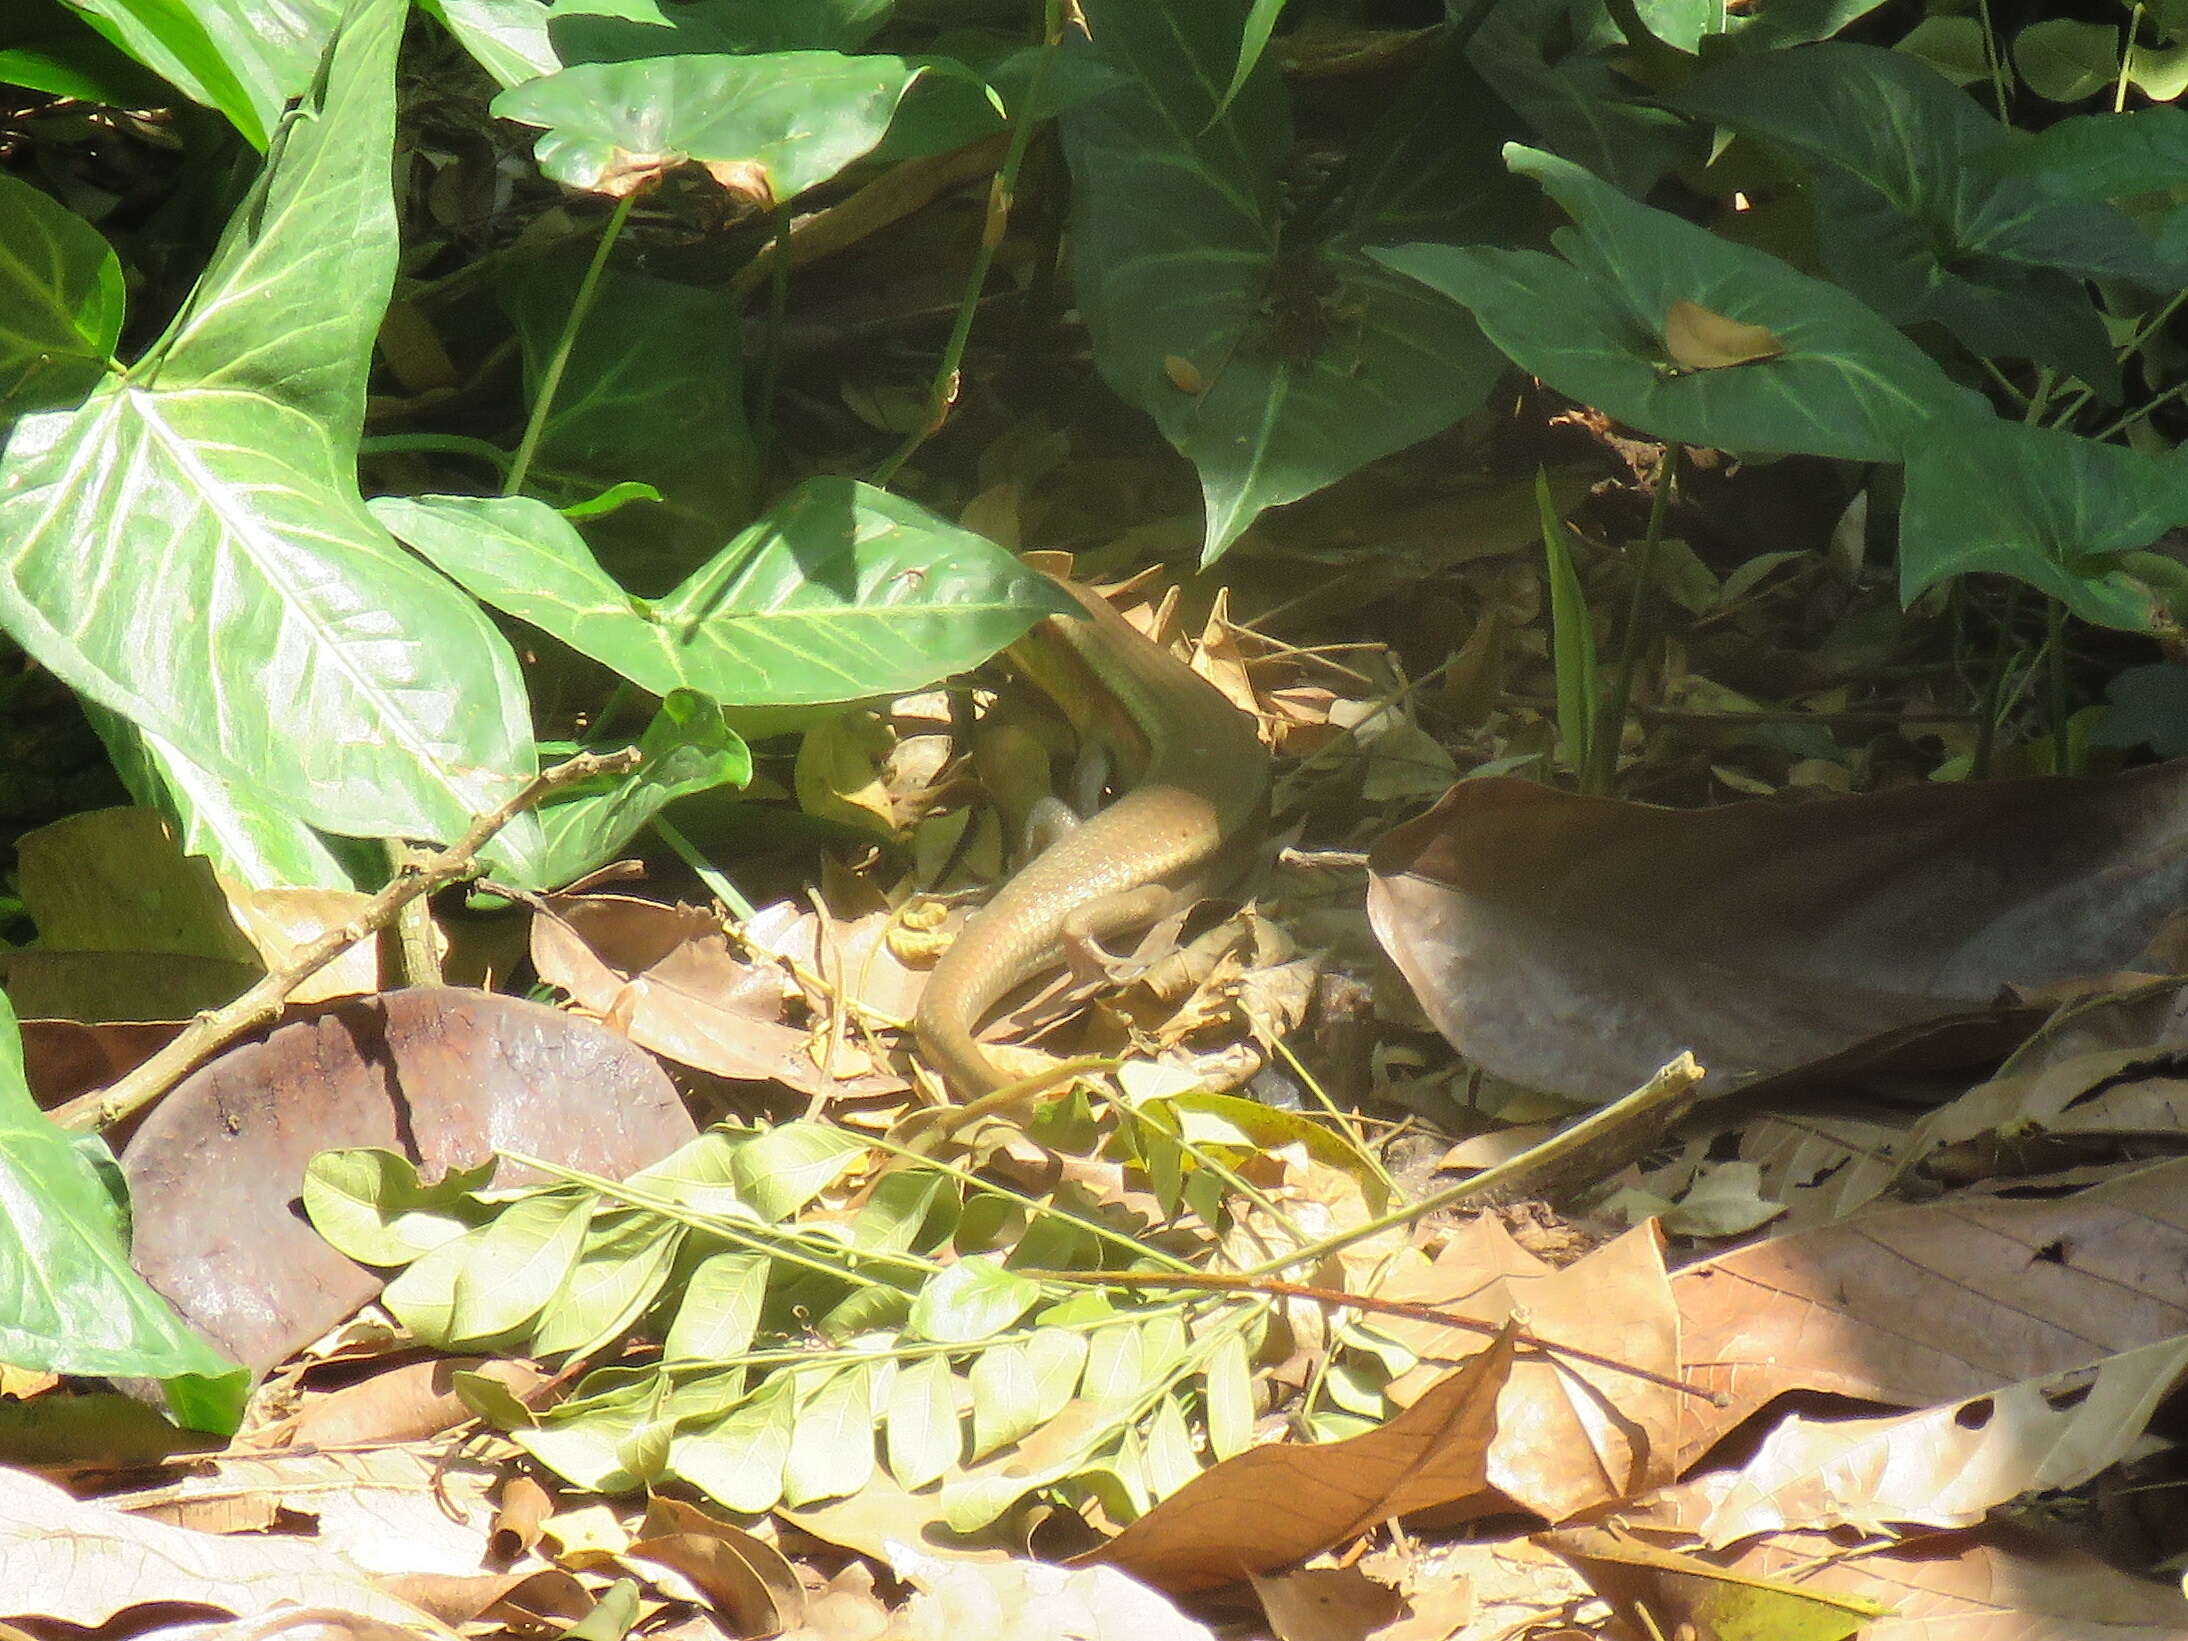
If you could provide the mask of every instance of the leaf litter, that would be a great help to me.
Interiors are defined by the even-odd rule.
[[[2165,1446],[2188,1333],[2177,1017],[2180,765],[2059,782],[1927,783],[1968,741],[1922,684],[1884,700],[1866,681],[1880,651],[1847,622],[1812,641],[1835,565],[1820,547],[1722,578],[1684,543],[1658,589],[1692,619],[1645,679],[1626,784],[1668,799],[1864,788],[1847,798],[1671,810],[1458,772],[1541,765],[1552,742],[1544,613],[1514,483],[1459,492],[1398,462],[1248,530],[1188,647],[1282,754],[1289,843],[1261,923],[1159,931],[1128,991],[1066,984],[1004,1017],[1004,1034],[1044,1031],[1028,1067],[1092,1052],[1131,1059],[1113,1088],[1078,1081],[963,1157],[887,1172],[881,1146],[918,1080],[901,1047],[939,903],[1001,864],[1000,836],[937,759],[931,702],[848,728],[798,794],[809,817],[856,832],[811,898],[778,900],[732,931],[696,894],[550,896],[529,918],[533,971],[601,1024],[473,993],[376,993],[230,1054],[173,1096],[128,1147],[140,1269],[255,1368],[292,1360],[253,1440],[201,1468],[202,1496],[78,1503],[13,1470],[11,1576],[59,1548],[74,1558],[42,1617],[93,1628],[138,1604],[260,1612],[274,1589],[373,1635],[569,1624],[623,1579],[646,1625],[703,1615],[723,1633],[863,1634],[884,1620],[876,1568],[915,1591],[900,1633],[1053,1633],[1096,1622],[1140,1635],[1204,1633],[1170,1601],[1250,1580],[1277,1634],[1342,1609],[1349,1634],[1501,1633],[1603,1608],[1670,1635],[1867,1620],[1866,1634],[2179,1635],[2180,1597],[2091,1553],[2104,1476]],[[1551,1204],[1566,1239],[1541,1236],[1541,1205],[1473,1201],[1410,1223],[1386,1119],[1315,1099],[1351,1079],[1458,1130],[1553,1132],[1572,1107],[1616,1101],[1691,1049],[1711,1095],[1667,1145],[1641,1145]],[[15,954],[8,980],[48,970],[59,1017],[112,1025],[164,965],[183,1016],[259,961],[283,917],[224,883],[218,947],[110,945],[80,981],[54,951]],[[1145,518],[1129,558],[1175,525],[1158,464],[1095,455],[966,501],[1007,545],[1083,540]],[[644,1049],[674,1063],[685,1093],[800,1095],[809,1119],[695,1131]],[[1441,579],[1388,622],[1393,646],[1282,644],[1429,579]],[[1222,1267],[1269,1292],[1101,1288],[1100,1272]],[[493,1484],[536,1491],[493,1572]],[[383,1288],[396,1322],[300,1348]],[[1344,1305],[1347,1296],[1432,1306],[1490,1332]],[[1422,679],[1396,659],[1460,629],[1474,634]],[[371,1262],[332,1260],[297,1216],[315,1198],[323,1227]],[[470,1471],[422,1431],[472,1419]],[[1841,745],[1830,721],[1868,711],[1886,725],[1869,745]],[[2136,1543],[2142,1566],[2176,1568],[2185,1546],[2157,1532]],[[365,1144],[390,1156],[307,1170],[310,1153]],[[1424,1022],[1467,1058],[1462,1102]],[[1766,479],[1690,526],[1735,525]],[[439,1542],[465,1588],[420,1582]],[[1373,843],[1368,926],[1350,856]],[[545,1165],[465,1175],[497,1151]],[[1764,358],[1750,337],[1696,369]],[[341,1493],[349,1519],[298,1502]]]

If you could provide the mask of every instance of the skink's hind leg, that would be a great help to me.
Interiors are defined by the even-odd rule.
[[[1102,943],[1110,936],[1149,926],[1178,908],[1181,899],[1173,889],[1163,884],[1149,884],[1108,894],[1077,908],[1064,919],[1060,933],[1064,956],[1075,980],[1115,982],[1124,960],[1113,955]]]

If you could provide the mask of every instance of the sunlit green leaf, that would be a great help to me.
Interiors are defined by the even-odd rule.
[[[590,1355],[621,1338],[663,1290],[686,1232],[682,1226],[645,1211],[617,1210],[596,1215],[586,1230],[566,1280],[547,1304],[532,1339],[531,1349],[546,1356]]]
[[[972,1256],[947,1267],[923,1286],[912,1308],[909,1330],[914,1337],[945,1343],[968,1343],[991,1337],[1014,1324],[1041,1298],[1038,1284],[1009,1271],[988,1256]]]
[[[469,1232],[479,1223],[483,1210],[467,1200],[496,1172],[494,1157],[471,1169],[450,1169],[431,1185],[420,1184],[416,1165],[407,1158],[377,1147],[322,1152],[306,1165],[301,1197],[314,1229],[345,1255],[367,1265],[401,1266]]]
[[[0,459],[0,624],[57,677],[172,746],[192,764],[327,832],[451,840],[534,770],[527,702],[509,648],[473,602],[400,549],[363,509],[353,472],[366,369],[396,258],[388,173],[397,0],[360,0],[320,83],[275,142],[262,188],[235,217],[209,269],[167,336],[125,377],[102,384],[77,411],[25,418]],[[537,824],[522,818],[501,837],[506,859],[522,862],[537,848]]]
[[[987,658],[1041,616],[1069,609],[1068,597],[989,543],[883,491],[847,479],[820,478],[800,486],[666,597],[640,606],[602,570],[572,526],[544,504],[519,498],[380,498],[374,513],[477,596],[608,665],[658,695],[686,687],[738,706],[812,704],[903,692]]]
[[[946,1359],[938,1355],[904,1363],[892,1384],[884,1426],[888,1467],[900,1486],[914,1491],[942,1477],[960,1458],[964,1439],[956,1408],[956,1380]]]
[[[783,1468],[783,1498],[793,1506],[821,1498],[855,1495],[872,1477],[875,1469],[875,1365],[861,1363],[790,1375],[804,1386],[797,1408],[795,1436]]]
[[[107,366],[122,324],[124,295],[120,262],[102,236],[83,220],[25,182],[0,173],[0,428],[15,415],[43,408],[73,405],[99,380]]]
[[[756,1330],[767,1287],[769,1261],[757,1254],[732,1249],[710,1254],[691,1269],[684,1282],[682,1295],[663,1343],[663,1357],[666,1362],[724,1361],[747,1350]]]
[[[772,201],[785,201],[828,179],[875,146],[888,127],[899,101],[924,68],[903,58],[877,55],[850,57],[831,51],[793,51],[751,56],[671,56],[619,63],[585,63],[502,92],[491,107],[498,117],[547,128],[536,147],[545,174],[570,186],[621,195],[683,164],[697,162],[745,194]]]
[[[1800,274],[1777,259],[1640,204],[1576,167],[1547,155],[1515,148],[1507,155],[1515,169],[1538,178],[1579,224],[1553,238],[1565,261],[1536,252],[1416,245],[1375,252],[1379,258],[1472,306],[1488,334],[1523,368],[1562,392],[1658,437],[1717,448],[1810,453],[1871,460],[1894,460],[1940,416],[1984,414],[1981,398],[1956,384],[1922,351],[1845,290]],[[1679,372],[1664,351],[1660,326],[1681,298],[1770,331],[1785,344],[1783,354],[1732,370]]]

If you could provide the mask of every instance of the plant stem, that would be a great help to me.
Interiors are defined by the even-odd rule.
[[[619,199],[602,233],[552,353],[538,383],[531,414],[500,493],[506,497],[520,494],[539,444],[577,334],[593,302],[608,258],[637,198],[634,193]]]
[[[479,853],[509,822],[561,787],[606,774],[628,773],[639,765],[641,755],[634,749],[609,755],[582,755],[538,774],[495,809],[477,818],[455,843],[428,856],[382,888],[354,917],[321,933],[232,1002],[200,1016],[164,1048],[109,1087],[66,1102],[49,1115],[61,1127],[78,1130],[107,1128],[158,1100],[184,1076],[246,1032],[278,1018],[289,993],[354,944],[391,925],[408,904],[472,872]]]
[[[1652,506],[1630,599],[1610,696],[1601,708],[1591,746],[1591,767],[1583,777],[1582,792],[1605,796],[1611,792],[1636,677],[1646,641],[1646,599],[1667,517],[1669,500],[1679,476],[1678,443],[1667,443],[1658,471]]]
[[[1034,116],[1061,43],[1064,20],[1064,0],[1045,0],[1044,45],[1014,120],[1004,160],[991,182],[985,222],[968,284],[930,388],[928,411],[920,426],[875,470],[872,482],[885,487],[922,444],[944,425],[960,388],[962,360],[977,309],[996,252],[1006,234],[1017,180],[1034,126]]]
[[[778,204],[774,216],[774,231],[767,312],[759,375],[749,402],[756,447],[756,462],[762,494],[766,493],[777,447],[775,405],[784,341],[790,261],[791,210],[787,204]]]

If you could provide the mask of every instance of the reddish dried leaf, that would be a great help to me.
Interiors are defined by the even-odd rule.
[[[1684,1048],[1704,1064],[1712,1093],[1845,1050],[1875,1035],[1988,1006],[2004,986],[2039,986],[2140,968],[2172,972],[2170,923],[2188,890],[2188,761],[2108,777],[1912,787],[1853,797],[1680,811],[1571,795],[1512,778],[1462,782],[1431,813],[1388,835],[1376,849],[1369,905],[1378,932],[1440,1030],[1468,1057],[1509,1080],[1594,1100],[1620,1096]]]
[[[379,1290],[382,1279],[323,1244],[296,1209],[304,1166],[320,1150],[375,1145],[404,1153],[430,1175],[480,1162],[497,1146],[617,1178],[645,1166],[691,1138],[696,1130],[664,1073],[644,1052],[592,1022],[518,999],[450,988],[423,988],[349,1002],[231,1052],[184,1080],[142,1124],[122,1158],[135,1210],[134,1262],[142,1275],[231,1356],[261,1370],[321,1333]]]

